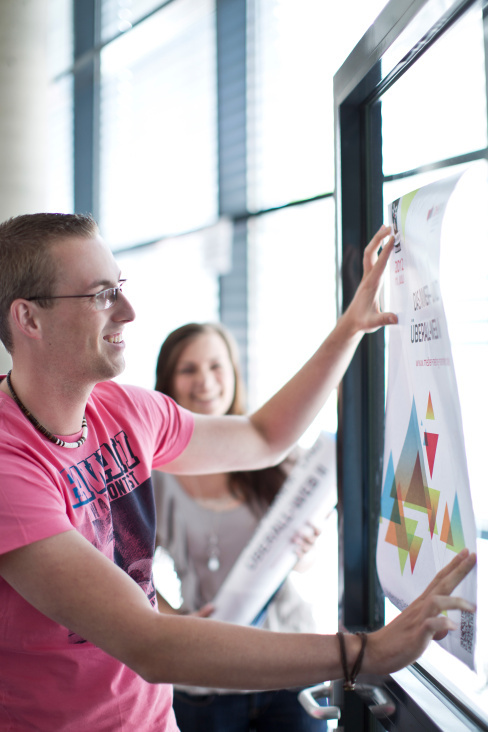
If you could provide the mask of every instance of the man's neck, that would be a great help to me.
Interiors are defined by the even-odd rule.
[[[80,390],[76,392],[64,393],[60,389],[35,379],[29,380],[18,376],[14,366],[11,373],[11,385],[18,399],[27,410],[32,413],[40,424],[55,435],[70,435],[79,432],[84,414],[86,405],[91,389]],[[14,399],[5,377],[0,383],[0,390]]]

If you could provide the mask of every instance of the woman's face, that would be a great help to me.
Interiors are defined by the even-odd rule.
[[[173,396],[177,403],[193,412],[201,414],[218,415],[226,414],[234,398],[235,388],[235,380],[234,371],[226,344],[218,334],[214,332],[200,334],[192,339],[182,352],[177,362],[173,379]]]

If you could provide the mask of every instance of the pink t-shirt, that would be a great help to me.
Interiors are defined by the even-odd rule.
[[[87,403],[88,439],[80,448],[72,449],[55,446],[33,427],[10,397],[0,392],[0,554],[74,528],[126,572],[143,588],[155,608],[155,591],[152,576],[152,562],[155,540],[155,516],[151,469],[177,457],[187,445],[193,430],[193,416],[161,394],[134,387],[123,387],[111,381],[98,384]],[[87,641],[37,611],[0,577],[0,730],[7,732],[87,732],[174,732],[177,728],[172,709],[172,686],[163,684],[149,684],[124,665]]]

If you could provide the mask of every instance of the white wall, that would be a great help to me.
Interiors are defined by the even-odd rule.
[[[47,20],[46,5],[43,0],[1,0],[0,5],[0,93],[1,97],[0,116],[0,221],[22,213],[30,213],[45,210],[46,170],[46,127],[48,81],[47,74]],[[0,343],[0,373],[4,373],[10,366],[10,358]]]

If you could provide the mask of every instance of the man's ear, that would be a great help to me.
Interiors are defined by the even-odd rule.
[[[29,338],[37,339],[41,339],[41,327],[40,320],[38,316],[39,306],[34,302],[18,298],[11,303],[10,314],[14,325],[21,333]]]

